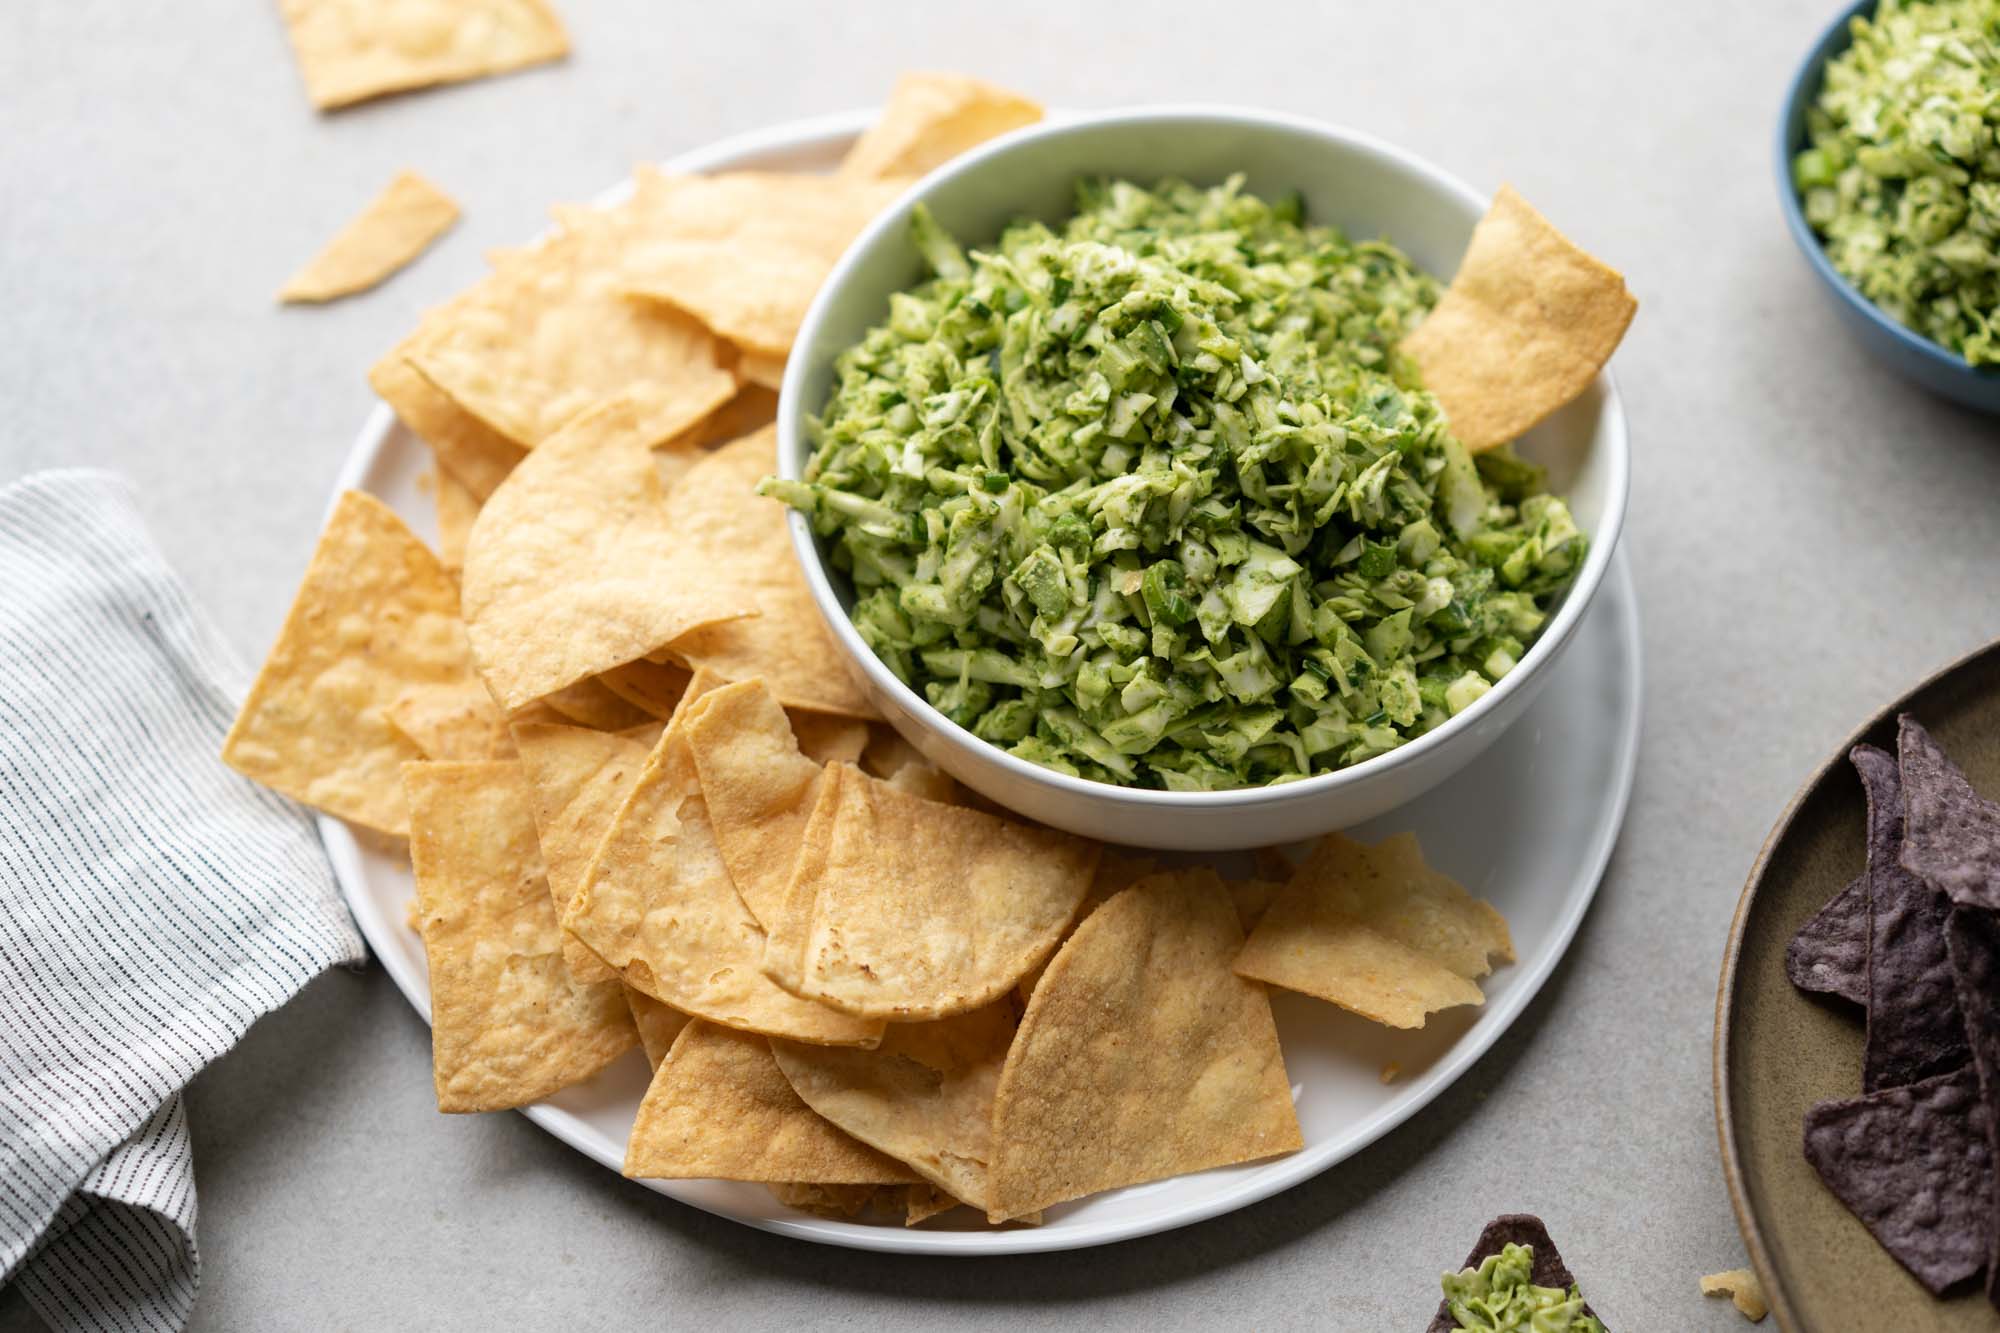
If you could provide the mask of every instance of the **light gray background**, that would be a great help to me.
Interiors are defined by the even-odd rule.
[[[1536,3],[803,3],[558,0],[576,49],[562,66],[316,116],[305,99],[270,0],[5,0],[0,23],[0,482],[41,467],[91,462],[129,473],[162,545],[247,659],[261,657],[286,608],[344,453],[372,401],[363,370],[429,304],[476,277],[483,249],[532,236],[552,201],[587,197],[634,164],[777,120],[876,102],[903,67],[963,67],[1074,107],[1192,98],[1274,106],[1368,129],[1486,188],[1509,180],[1584,243],[1625,270],[1642,306],[1616,363],[1637,445],[1630,544],[1647,632],[1646,734],[1631,814],[1603,891],[1567,962],[1497,1050],[1433,1106],[1359,1158],[1277,1199],[1185,1231],[1075,1255],[976,1262],[883,1258],[779,1240],[692,1211],[607,1173],[515,1115],[440,1118],[430,1104],[427,1031],[378,969],[323,978],[191,1088],[205,1271],[197,1328],[892,1327],[898,1322],[1416,1330],[1485,1216],[1516,1207],[1541,1212],[1614,1328],[1730,1329],[1738,1316],[1695,1292],[1696,1276],[1744,1261],[1717,1167],[1709,1075],[1712,1006],[1720,951],[1746,868],[1795,786],[1859,720],[1917,678],[1996,633],[1994,525],[2000,430],[1892,379],[1834,327],[1778,218],[1768,155],[1784,83],[1836,2]],[[400,166],[426,172],[463,202],[465,221],[437,249],[376,293],[324,309],[277,309],[276,286]],[[11,1293],[0,1295],[0,1330],[34,1326]]]

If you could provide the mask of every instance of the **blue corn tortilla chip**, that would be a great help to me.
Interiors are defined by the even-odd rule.
[[[1899,719],[1899,751],[1907,831],[1900,855],[1906,867],[1960,904],[2000,912],[2000,807],[1980,796],[1923,726],[1906,714]]]
[[[1531,1214],[1504,1214],[1487,1223],[1461,1269],[1477,1267],[1488,1256],[1499,1253],[1509,1244],[1529,1246],[1533,1253],[1530,1281],[1536,1286],[1564,1288],[1579,1284],[1568,1269],[1541,1219]],[[1456,1333],[1457,1326],[1449,1311],[1448,1301],[1442,1300],[1426,1333]],[[1598,1318],[1586,1302],[1584,1312]]]
[[[1974,908],[1958,907],[1951,913],[1945,933],[1955,981],[1958,1003],[1964,1018],[1986,1123],[1991,1171],[2000,1171],[2000,917]],[[1989,1301],[2000,1308],[2000,1181],[1989,1172],[1992,1195],[1986,1220],[1986,1290]]]
[[[1987,1227],[1994,1205],[1993,1161],[1988,1111],[1971,1067],[1909,1085],[1848,1100],[1822,1102],[1807,1113],[1804,1130],[1804,1154],[1831,1192],[1860,1219],[1885,1250],[1935,1295],[1977,1274],[1987,1260]]]
[[[1867,875],[1870,906],[1870,933],[1867,955],[1868,1008],[1862,1070],[1864,1093],[1906,1085],[1962,1066],[1970,1057],[1944,941],[1944,926],[1951,904],[1944,895],[1903,867],[1899,857],[1903,843],[1903,804],[1897,760],[1874,746],[1860,745],[1849,754],[1868,796]]]
[[[1870,928],[1870,904],[1866,874],[1852,881],[1800,927],[1786,949],[1785,966],[1788,978],[1801,990],[1840,997],[1865,1008],[1867,1001],[1867,963]]]

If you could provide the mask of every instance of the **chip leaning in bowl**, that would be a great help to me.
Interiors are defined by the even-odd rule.
[[[1306,222],[1298,196],[1265,201],[1233,179],[1217,187],[1086,179],[1067,223],[1020,222],[970,254],[917,205],[911,235],[935,277],[891,299],[888,320],[840,356],[802,480],[768,480],[762,489],[808,514],[857,594],[851,618],[868,647],[937,709],[984,740],[1053,770],[1113,783],[1187,792],[1259,785],[1333,771],[1394,749],[1470,706],[1516,666],[1582,562],[1589,542],[1541,474],[1502,443],[1583,389],[1621,335],[1632,308],[1621,278],[1577,251],[1510,191],[1503,191],[1448,295],[1396,247]],[[1511,402],[1479,402],[1495,361],[1542,377]],[[1476,455],[1446,418],[1446,406],[1466,426],[1517,423]],[[1436,307],[1440,331],[1427,350],[1401,345]],[[1577,291],[1608,314],[1577,320],[1559,308]],[[1422,386],[1434,363],[1444,368],[1435,397]]]

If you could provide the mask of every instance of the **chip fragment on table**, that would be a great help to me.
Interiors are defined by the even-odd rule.
[[[409,263],[454,224],[460,214],[456,202],[416,172],[403,171],[279,290],[279,301],[289,303],[320,303],[363,291],[378,284]]]
[[[560,21],[545,0],[280,0],[280,7],[309,96],[321,110],[333,109],[378,96],[422,86],[473,79],[559,59],[568,52],[568,41]]]

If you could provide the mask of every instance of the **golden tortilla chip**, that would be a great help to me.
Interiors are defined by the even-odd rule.
[[[693,1021],[686,1015],[630,987],[622,987],[648,1063],[656,1070],[665,1059],[680,1031]]]
[[[860,720],[806,711],[785,710],[799,751],[817,763],[845,762],[858,764],[870,740],[869,724]]]
[[[590,1077],[635,1044],[638,1037],[618,984],[577,985],[563,964],[556,916],[544,878],[526,781],[518,764],[505,762],[411,763],[402,772],[411,812],[411,847],[430,979],[435,1081],[439,1110],[449,1112],[491,1111],[526,1105]]]
[[[512,758],[515,752],[506,721],[483,685],[476,679],[409,686],[390,703],[386,711],[391,724],[418,747],[424,758],[434,760],[471,760]]]
[[[1702,1276],[1699,1280],[1700,1291],[1706,1296],[1729,1295],[1736,1310],[1751,1322],[1761,1322],[1768,1314],[1768,1306],[1762,1291],[1761,1284],[1752,1270],[1738,1269]]]
[[[1063,937],[1064,941],[1101,905],[1122,890],[1159,871],[1159,862],[1151,856],[1135,856],[1122,849],[1106,846],[1101,855],[1089,891],[1070,928]],[[1052,958],[1030,971],[1017,983],[1016,992],[1021,1003],[1026,1004]]]
[[[371,288],[409,263],[455,223],[460,214],[455,201],[415,172],[403,171],[356,217],[338,232],[317,255],[287,281],[278,296],[285,303],[324,302]]]
[[[555,719],[602,731],[625,732],[659,721],[651,713],[631,703],[610,689],[600,677],[590,677],[544,696],[539,700],[514,714],[513,721],[535,720],[527,715],[530,709],[545,709],[555,715]]]
[[[762,612],[757,617],[716,624],[681,635],[669,645],[673,653],[693,666],[706,666],[735,681],[761,675],[783,705],[869,719],[879,716],[847,669],[809,594],[789,543],[783,508],[755,494],[756,484],[775,467],[775,430],[768,427],[712,453],[667,495],[669,522],[688,559],[701,569],[716,601],[746,603]]]
[[[762,363],[783,363],[806,310],[835,262],[865,226],[903,191],[906,181],[878,181],[820,175],[736,172],[702,176],[671,176],[641,172],[632,209],[648,220],[643,239],[624,255],[625,291],[682,312]],[[761,365],[752,382],[773,383],[767,367]]]
[[[939,1189],[980,1209],[988,1208],[988,1164],[991,1154],[994,1095],[1016,1026],[1010,999],[932,1023],[891,1024],[877,1050],[842,1050],[773,1040],[771,1050],[787,1080],[810,1107],[852,1136],[907,1165]]]
[[[686,725],[686,738],[696,767],[702,793],[724,863],[740,896],[754,917],[766,927],[777,919],[817,793],[823,765],[801,754],[788,717],[760,678],[716,689]]]
[[[430,316],[403,353],[415,369],[469,412],[520,446],[537,447],[589,410],[618,400],[627,403],[633,433],[646,448],[662,443],[696,424],[736,393],[736,378],[720,364],[721,348],[706,331],[683,315],[626,299],[618,290],[619,274],[636,238],[637,217],[627,209],[573,211],[553,235],[522,255],[509,258],[473,288]]]
[[[569,49],[561,22],[544,0],[279,0],[309,96],[320,110],[333,109],[400,90],[477,78],[560,59]]]
[[[1303,1144],[1265,989],[1229,970],[1243,937],[1225,887],[1210,869],[1155,874],[1124,890],[1089,916],[1057,955],[1033,994],[1002,1072],[995,1103],[988,1216],[1009,1217],[1095,1192],[1297,1150]]]
[[[757,612],[757,601],[733,581],[720,579],[710,556],[675,530],[633,406],[620,401],[592,411],[532,452],[482,507],[468,542],[461,595],[475,662],[496,698],[509,710],[645,655],[701,626]]]
[[[1066,834],[912,796],[845,764],[827,767],[819,805],[830,807],[818,831],[810,819],[764,962],[765,971],[795,993],[858,1016],[907,1022],[945,1017],[984,1006],[1002,995],[1053,951],[1087,895],[1100,851],[1098,845]]]
[[[839,170],[843,176],[865,178],[920,176],[981,142],[1042,119],[1044,109],[1033,100],[964,75],[918,72],[901,75],[880,118],[850,149]]]
[[[720,853],[685,735],[689,713],[718,680],[712,673],[696,673],[680,715],[669,725],[602,841],[563,922],[635,987],[689,1014],[727,1026],[817,1043],[873,1046],[881,1037],[881,1025],[849,1016],[782,990],[758,970],[766,936],[738,893]]]
[[[468,688],[475,682],[456,587],[437,560],[392,511],[370,495],[349,490],[340,497],[318,543],[288,617],[224,743],[221,757],[237,771],[308,805],[387,834],[403,835],[409,827],[399,768],[423,757],[421,749],[390,722],[389,706],[414,687]]]
[[[1475,452],[1513,440],[1587,389],[1620,342],[1638,305],[1620,275],[1574,245],[1509,186],[1503,186],[1477,227],[1450,287],[1418,328],[1402,344],[1444,410],[1451,432]]]
[[[1263,914],[1236,963],[1237,973],[1316,996],[1394,1028],[1422,1027],[1431,1011],[1484,1001],[1475,980],[1490,971],[1490,957],[1510,962],[1514,955],[1507,926],[1498,911],[1425,863],[1414,835],[1405,832],[1371,848],[1337,834],[1324,837]]]
[[[812,1111],[792,1089],[777,1066],[765,1037],[695,1020],[684,1028],[658,1069],[640,1107],[627,1144],[624,1175],[634,1178],[706,1178],[792,1184],[871,1184],[912,1182],[910,1170],[851,1138]]]
[[[601,673],[596,679],[604,688],[645,714],[660,720],[670,719],[686,691],[692,673],[684,668],[640,659]]]
[[[479,503],[487,498],[525,454],[524,449],[472,416],[423,376],[403,357],[401,345],[373,365],[368,376],[371,387],[395,412],[406,428],[432,447],[442,473],[455,478]]]
[[[651,747],[641,741],[615,733],[562,725],[517,723],[513,736],[533,794],[532,808],[555,910],[560,918],[575,898],[598,846],[646,762]],[[565,930],[562,948],[573,978],[583,983],[607,981],[616,976],[615,970]]]
[[[434,503],[439,535],[437,553],[441,564],[455,575],[462,569],[465,544],[481,504],[480,499],[453,473],[440,464],[428,478],[428,488]]]

